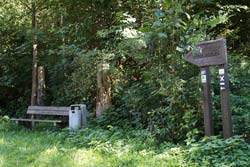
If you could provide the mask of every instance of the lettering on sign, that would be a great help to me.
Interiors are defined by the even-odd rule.
[[[207,41],[198,43],[197,45],[197,49],[190,52],[186,55],[184,57],[185,60],[191,63],[201,67],[209,66],[213,65],[217,65],[226,64],[227,60],[226,45],[226,40],[224,39],[219,39],[217,40]]]
[[[225,90],[226,89],[225,84],[225,75],[224,77],[225,72],[224,69],[219,69],[219,74],[220,84],[220,88],[221,90]]]
[[[213,51],[203,54],[203,57],[212,57],[219,56],[219,52]]]
[[[202,83],[206,83],[207,81],[206,75],[206,71],[202,70],[201,73],[201,81]]]
[[[225,71],[224,69],[219,69],[219,75],[224,75]]]
[[[224,82],[224,75],[222,76],[220,76],[220,82]]]

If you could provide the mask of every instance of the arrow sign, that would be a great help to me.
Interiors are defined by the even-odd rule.
[[[190,52],[186,55],[184,57],[185,60],[193,64],[201,67],[215,65],[220,65],[225,64],[227,63],[226,44],[226,40],[222,38],[222,39],[208,41],[202,42],[197,44],[198,49]]]

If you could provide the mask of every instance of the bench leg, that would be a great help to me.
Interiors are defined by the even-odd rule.
[[[31,122],[31,127],[34,128],[35,126],[35,122]]]
[[[18,126],[19,122],[19,121],[17,120],[15,121]]]
[[[32,130],[35,126],[35,122],[32,121],[31,124],[31,125]],[[34,119],[34,115],[31,115],[31,119]]]
[[[53,124],[55,128],[57,125],[57,123],[55,122]]]

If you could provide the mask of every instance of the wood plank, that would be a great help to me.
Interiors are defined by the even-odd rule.
[[[63,111],[69,111],[70,109],[70,107],[64,107],[50,106],[29,106],[28,109],[29,111],[29,109],[34,110],[48,110]]]
[[[184,58],[185,60],[191,63],[201,67],[205,66],[218,65],[225,64],[226,62],[226,58],[220,56],[210,57],[206,57],[198,59],[193,59],[192,57],[192,53],[190,53],[185,57]]]
[[[225,48],[226,44],[226,40],[224,39],[220,39],[216,40],[201,42],[197,45],[200,49],[193,51],[189,52],[188,54],[184,56],[184,59],[189,62],[198,66],[203,67],[214,65],[219,65],[226,64],[227,62],[227,54]]]
[[[64,121],[60,120],[45,120],[35,119],[31,119],[17,118],[13,118],[9,120],[13,121],[17,121],[30,122],[41,122],[56,123],[61,123]]]
[[[40,115],[48,115],[63,116],[69,116],[69,111],[62,111],[48,110],[33,110],[29,109],[27,112],[27,114]]]

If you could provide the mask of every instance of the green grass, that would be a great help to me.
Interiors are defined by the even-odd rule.
[[[163,154],[156,154],[155,151],[147,150],[148,145],[144,145],[142,141],[134,141],[134,135],[133,139],[127,139],[127,141],[123,138],[121,133],[114,135],[110,142],[107,137],[111,134],[107,131],[98,129],[94,132],[91,128],[87,133],[87,136],[82,136],[85,141],[79,142],[80,137],[78,136],[83,133],[70,133],[66,132],[34,130],[33,131],[22,128],[13,129],[9,128],[5,130],[0,131],[0,166],[3,167],[49,167],[98,167],[129,166],[127,167],[136,166],[164,166],[171,165],[172,161],[166,161],[169,159],[169,155]],[[182,163],[180,157],[176,158],[174,156],[170,159],[180,161],[180,165]],[[116,140],[117,138],[121,138],[120,140]],[[101,140],[98,140],[99,136]],[[178,162],[173,163],[178,164]]]
[[[238,137],[227,140],[215,138],[206,138],[201,141],[188,146],[182,145],[182,146],[169,143],[157,143],[149,133],[143,130],[124,130],[113,128],[106,130],[98,128],[90,128],[76,132],[68,132],[68,130],[47,130],[43,129],[33,130],[28,130],[24,128],[4,126],[0,124],[0,166],[3,167],[162,167],[173,167],[178,166],[182,167],[197,166],[250,166],[250,155],[249,150],[250,146]]]

